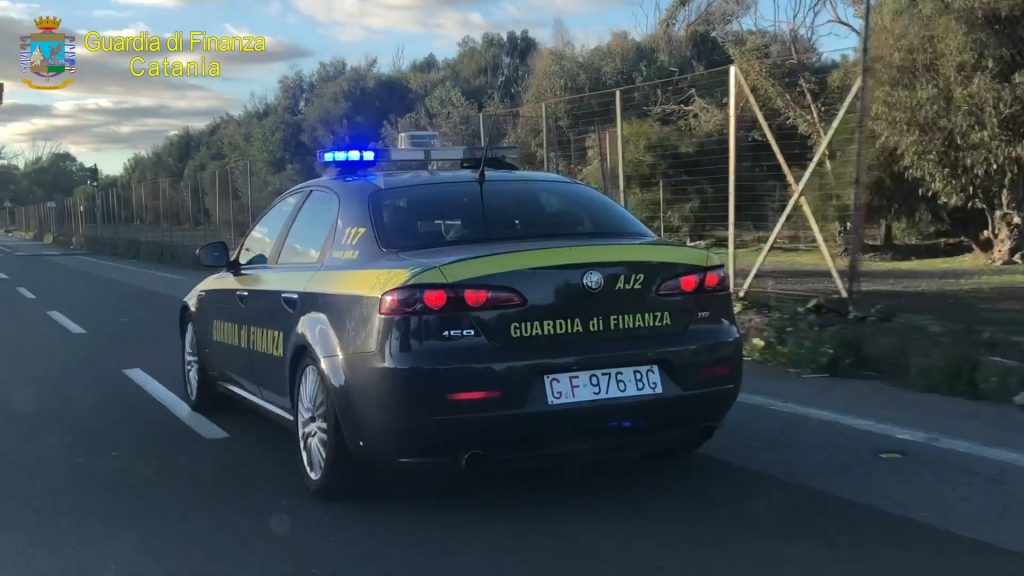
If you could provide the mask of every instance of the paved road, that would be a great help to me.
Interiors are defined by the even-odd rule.
[[[211,440],[198,434],[123,372],[138,369],[176,394],[181,392],[175,314],[179,300],[198,277],[196,273],[88,255],[41,255],[49,246],[5,239],[0,240],[0,549],[0,574],[269,574],[489,574],[632,574],[1021,574],[1024,569],[1024,459],[1018,428],[1024,415],[998,408],[887,393],[889,388],[867,385],[856,394],[845,393],[858,384],[804,380],[756,370],[722,433],[692,459],[663,462],[624,461],[536,470],[505,470],[477,483],[421,470],[386,471],[375,489],[359,502],[324,503],[309,497],[302,485],[289,431],[237,403],[211,419],[228,437]],[[951,437],[909,433],[938,427]],[[957,413],[982,414],[960,427]]]

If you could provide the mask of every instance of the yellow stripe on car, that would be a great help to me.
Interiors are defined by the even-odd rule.
[[[603,245],[599,246],[577,246],[541,249],[486,256],[441,265],[443,279],[433,280],[433,269],[411,278],[414,283],[441,281],[457,282],[469,279],[512,271],[576,264],[589,264],[603,262],[663,262],[704,266],[708,265],[709,253],[704,249],[666,245],[624,245],[614,246]]]

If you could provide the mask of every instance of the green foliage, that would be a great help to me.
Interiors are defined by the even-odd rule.
[[[797,309],[792,304],[775,301],[769,304],[747,305],[736,314],[745,340],[746,353],[755,358],[810,373],[820,373],[843,377],[880,377],[889,382],[925,392],[1005,402],[1024,390],[1024,365],[1001,359],[997,355],[1020,355],[1021,351],[983,331],[961,326],[944,325],[907,318],[884,322],[874,320],[860,321],[833,314],[818,315]]]
[[[871,47],[878,56],[872,114],[881,143],[897,149],[901,169],[924,183],[926,191],[948,207],[981,207],[991,219],[988,232],[996,238],[996,259],[1005,260],[1019,245],[1021,188],[1019,182],[1024,154],[1024,34],[1019,25],[1024,19],[1024,0],[900,0],[878,4],[878,23]]]

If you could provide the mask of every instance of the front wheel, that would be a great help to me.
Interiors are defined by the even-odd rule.
[[[208,378],[201,364],[198,352],[199,351],[195,326],[191,318],[186,321],[182,339],[183,363],[183,376],[185,387],[186,402],[193,411],[200,412],[207,411],[215,406],[219,397],[213,383]]]
[[[299,454],[304,480],[308,488],[316,495],[322,497],[337,497],[352,492],[358,484],[361,468],[349,452],[344,439],[327,382],[314,356],[310,354],[301,363],[296,377],[295,420]]]

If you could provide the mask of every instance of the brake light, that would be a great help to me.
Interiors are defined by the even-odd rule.
[[[726,280],[727,278],[727,274],[724,268],[718,268],[707,271],[705,275],[704,284],[705,289],[710,290],[716,290],[725,289],[727,286]]]
[[[423,303],[429,308],[433,310],[439,310],[444,307],[448,299],[448,295],[444,289],[427,289],[423,291]]]
[[[507,288],[491,287],[415,286],[392,289],[382,295],[379,304],[379,313],[385,316],[473,311],[516,307],[526,305],[526,300],[517,291]]]
[[[464,299],[467,305],[474,308],[478,308],[484,305],[488,299],[488,290],[484,289],[466,289],[463,293]]]
[[[691,294],[701,292],[715,292],[728,290],[727,274],[724,268],[715,268],[701,272],[691,273],[667,280],[660,285],[656,293],[663,296],[668,296],[684,294]]]
[[[690,293],[696,291],[700,284],[701,279],[701,275],[697,274],[689,274],[679,278],[679,287],[681,292]]]

